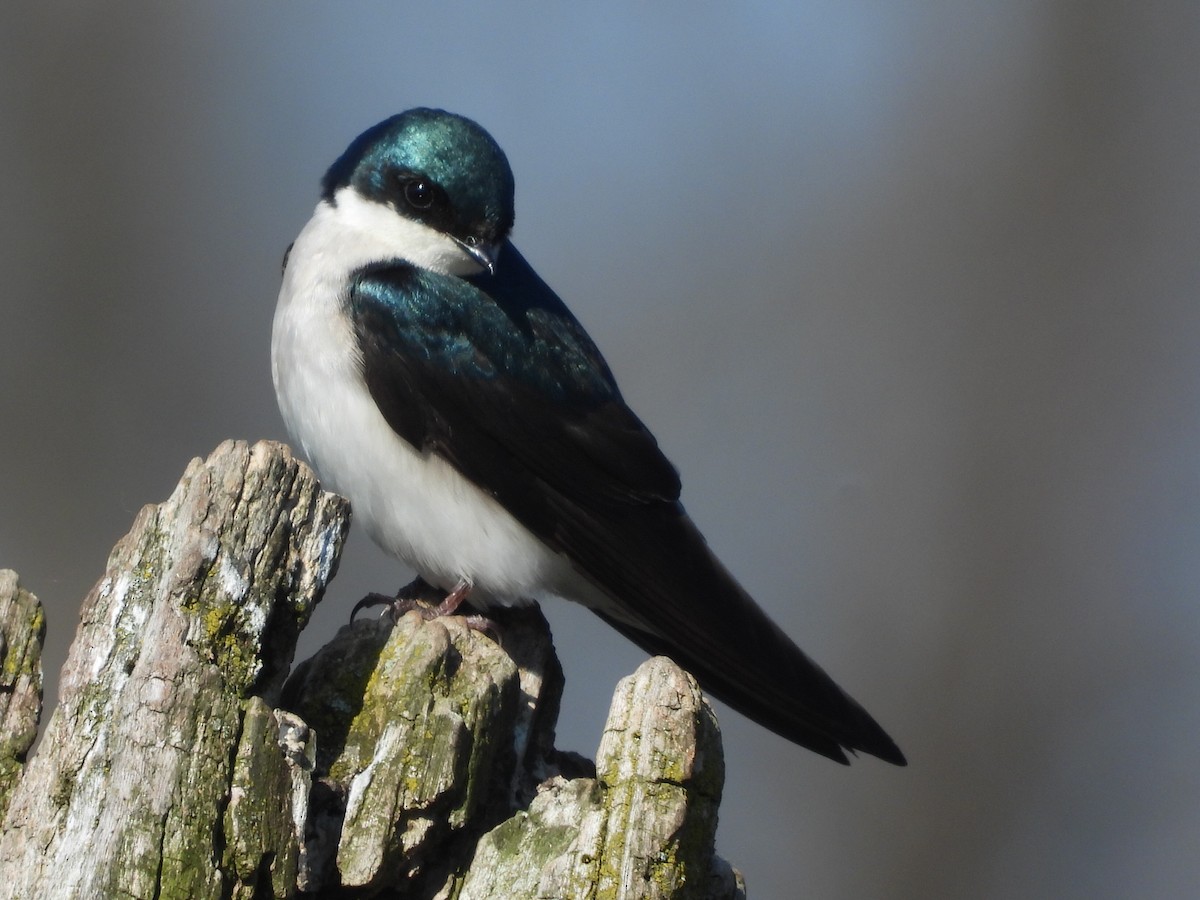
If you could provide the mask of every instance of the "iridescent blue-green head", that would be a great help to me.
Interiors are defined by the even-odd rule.
[[[402,217],[427,226],[451,238],[484,267],[492,271],[497,253],[512,228],[514,217],[514,178],[505,154],[491,136],[473,120],[438,109],[415,108],[390,118],[361,133],[327,172],[322,183],[322,199],[334,205],[339,191],[347,187],[368,201],[389,207]]]

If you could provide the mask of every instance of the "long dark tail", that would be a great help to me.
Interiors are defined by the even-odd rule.
[[[596,613],[647,652],[668,656],[695,675],[705,690],[773,732],[842,764],[849,763],[845,750],[864,752],[896,765],[906,765],[905,756],[885,731],[769,618],[708,549],[702,536],[686,516],[662,518],[636,542],[624,541],[624,565],[610,566],[601,581],[628,617]]]

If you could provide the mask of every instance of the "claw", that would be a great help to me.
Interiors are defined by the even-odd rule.
[[[455,614],[471,592],[472,585],[464,579],[459,581],[453,590],[438,602],[441,592],[419,577],[412,582],[399,589],[394,597],[378,593],[369,593],[356,603],[351,612],[351,622],[360,610],[378,606],[386,607],[380,615],[390,615],[394,623],[406,613],[414,610],[426,621]],[[466,625],[473,630],[486,634],[496,643],[500,644],[500,627],[490,619],[480,614],[462,615]]]

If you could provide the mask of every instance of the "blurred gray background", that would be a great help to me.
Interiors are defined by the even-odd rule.
[[[1200,606],[1200,302],[1200,7],[1193,2],[825,2],[607,5],[375,3],[5,4],[0,14],[0,566],[12,567],[49,608],[51,678],[64,659],[79,603],[140,506],[167,497],[187,462],[229,437],[286,439],[269,380],[269,333],[283,252],[316,204],[318,177],[358,131],[410,105],[439,105],[477,118],[507,150],[518,180],[516,244],[568,302],[605,351],[627,396],[684,474],[684,500],[718,552],[762,604],[890,730],[912,761],[906,771],[865,759],[847,770],[793,747],[720,707],[729,770],[718,849],[745,872],[753,898],[1176,897],[1200,895]],[[612,688],[643,656],[584,611],[552,607],[549,611],[569,681],[559,745],[593,755]],[[357,533],[304,645],[315,649],[365,591],[397,587],[408,575]]]

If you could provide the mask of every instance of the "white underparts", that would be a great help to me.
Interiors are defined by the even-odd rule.
[[[505,604],[521,603],[550,594],[596,606],[608,606],[607,600],[560,555],[544,545],[497,503],[438,456],[422,453],[398,436],[382,417],[363,381],[357,343],[343,305],[350,274],[372,262],[399,258],[445,273],[478,271],[478,264],[448,237],[400,216],[384,205],[369,202],[347,188],[336,193],[334,205],[322,201],[294,244],[288,260],[274,320],[272,348],[272,373],[281,411],[289,431],[327,486],[351,499],[354,517],[383,549],[408,563],[426,580],[449,592],[462,580],[473,586],[472,599]]]

